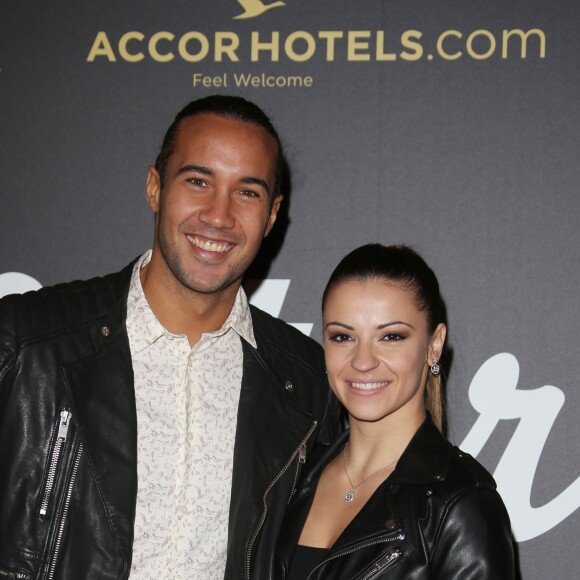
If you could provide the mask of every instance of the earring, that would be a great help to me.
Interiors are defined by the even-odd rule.
[[[440,366],[436,363],[438,362],[433,362],[430,367],[430,370],[433,376],[438,376],[440,372]]]

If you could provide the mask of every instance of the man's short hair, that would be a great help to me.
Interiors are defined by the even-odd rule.
[[[279,194],[282,188],[282,181],[285,170],[285,165],[280,138],[271,121],[261,108],[255,104],[238,96],[218,95],[214,95],[195,100],[186,105],[177,115],[165,134],[160,151],[155,162],[155,168],[159,174],[162,188],[166,177],[168,161],[174,150],[176,138],[181,123],[184,119],[203,113],[212,114],[236,121],[251,123],[261,127],[273,137],[278,147],[274,189],[271,193],[271,201]]]

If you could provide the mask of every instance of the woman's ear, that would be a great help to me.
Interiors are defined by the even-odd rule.
[[[447,331],[446,324],[440,323],[437,327],[432,335],[430,342],[429,351],[429,362],[430,364],[438,362],[440,360],[444,345],[446,336],[446,329]]]

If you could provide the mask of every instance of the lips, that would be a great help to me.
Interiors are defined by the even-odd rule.
[[[367,391],[375,391],[384,388],[389,385],[388,381],[374,382],[366,382],[350,381],[349,383],[351,387],[358,390]]]
[[[186,235],[186,237],[190,243],[202,250],[207,252],[224,253],[231,249],[233,246],[233,244],[226,242],[221,241],[217,242],[204,239],[191,235]]]

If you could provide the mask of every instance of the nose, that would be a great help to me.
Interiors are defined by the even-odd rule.
[[[200,220],[204,223],[216,229],[227,229],[233,227],[235,219],[232,209],[232,200],[227,192],[214,192],[206,201],[199,214]]]
[[[377,367],[379,363],[378,358],[377,358],[372,345],[365,342],[359,342],[356,346],[352,354],[351,365],[355,370],[365,372],[373,369]]]

